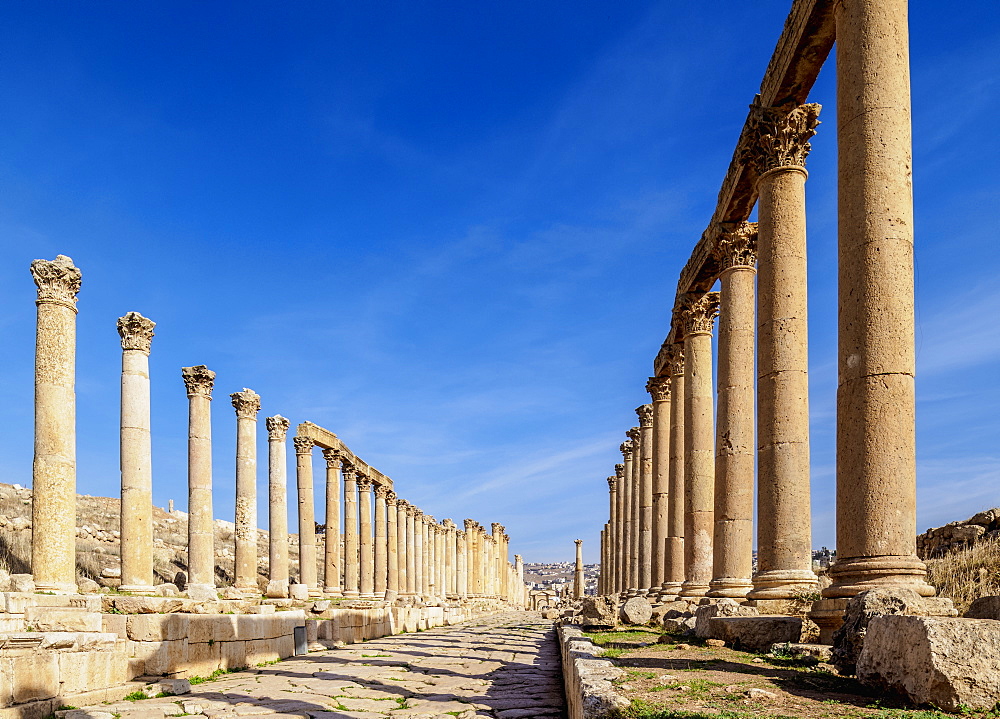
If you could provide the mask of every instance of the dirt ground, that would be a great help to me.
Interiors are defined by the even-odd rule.
[[[957,716],[926,708],[913,708],[897,698],[878,694],[864,687],[854,679],[838,675],[832,666],[776,656],[747,653],[724,647],[709,647],[699,640],[664,635],[664,643],[658,643],[661,633],[644,627],[624,632],[603,632],[587,634],[605,649],[605,655],[626,671],[628,675],[617,683],[633,704],[625,716],[640,719],[753,719],[760,717],[779,719],[817,719],[823,717],[861,717],[877,719],[940,719]],[[981,719],[1000,717],[998,712],[966,712],[959,716]]]

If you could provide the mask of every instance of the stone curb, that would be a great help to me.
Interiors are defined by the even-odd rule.
[[[563,680],[569,719],[612,719],[620,716],[621,711],[629,707],[630,701],[618,693],[612,681],[624,675],[624,671],[616,667],[608,660],[599,657],[602,650],[585,637],[579,627],[563,625],[557,628],[562,660]]]

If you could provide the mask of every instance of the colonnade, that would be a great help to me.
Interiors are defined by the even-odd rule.
[[[715,218],[681,274],[670,330],[646,387],[652,401],[637,408],[638,426],[628,429],[614,476],[608,476],[609,509],[602,533],[600,591],[663,602],[679,598],[728,597],[760,603],[789,600],[818,586],[812,567],[810,512],[806,215],[806,159],[819,123],[820,106],[772,93],[780,102],[769,106],[757,95],[738,145]],[[933,594],[915,550],[914,341],[910,108],[905,0],[843,0],[834,6],[837,85],[839,333],[837,408],[837,553],[823,597],[841,600],[873,587],[906,586],[927,597]],[[773,61],[762,88],[776,86],[786,65]],[[782,39],[775,56],[811,45]],[[803,75],[787,69],[793,91],[800,93]],[[713,339],[717,321],[717,376],[713,379]],[[810,31],[790,22],[785,34]],[[756,464],[757,534],[753,539]],[[745,221],[756,203],[758,222]],[[741,196],[731,187],[740,181],[746,192]]]
[[[521,556],[509,561],[509,539],[502,524],[493,523],[489,532],[479,523],[467,518],[462,529],[449,519],[439,522],[412,503],[397,496],[391,480],[360,459],[334,434],[308,421],[298,425],[293,441],[296,470],[299,572],[294,584],[289,560],[287,448],[290,421],[280,415],[266,417],[269,533],[266,589],[259,580],[257,501],[257,424],[262,398],[250,388],[230,395],[236,421],[236,486],[234,528],[234,588],[244,596],[311,598],[339,597],[407,603],[492,598],[523,606],[526,597]],[[33,576],[38,590],[76,593],[75,549],[75,319],[82,272],[62,254],[53,261],[35,260],[30,269],[38,289],[35,382],[35,436],[32,553]],[[155,323],[134,311],[118,319],[122,351],[121,400],[121,591],[131,593],[154,592],[149,360]],[[211,405],[216,373],[202,364],[181,369],[188,400],[188,596],[207,599],[217,597],[212,479]],[[313,453],[318,447],[325,463],[323,557],[319,557],[314,502]]]

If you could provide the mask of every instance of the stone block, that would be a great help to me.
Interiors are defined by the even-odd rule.
[[[710,626],[711,619],[718,617],[749,616],[758,616],[758,609],[742,605],[730,598],[722,598],[713,603],[700,606],[695,610],[695,635],[700,638],[705,639],[712,637]]]
[[[977,619],[987,619],[1000,620],[1000,596],[986,596],[975,599],[963,616],[966,618]]]
[[[212,641],[218,642],[235,640],[237,636],[236,615],[209,614],[207,615],[191,615],[187,617],[187,636],[190,643],[202,643]]]
[[[162,693],[173,695],[183,695],[191,692],[191,683],[186,679],[164,679],[147,686],[145,691],[149,696],[154,697]]]
[[[121,596],[114,598],[113,602],[116,610],[124,614],[150,614],[179,612],[185,608],[185,604],[180,598],[166,597],[159,597]]]
[[[630,625],[644,625],[648,623],[652,616],[652,608],[648,601],[642,597],[633,597],[625,602],[622,606],[620,612],[620,618],[623,623]]]
[[[247,643],[244,639],[234,641],[221,643],[221,664],[222,668],[230,669],[235,668],[242,668],[247,666]]]
[[[617,625],[619,613],[617,595],[607,595],[603,596],[586,597],[582,600],[578,623],[583,626],[601,626],[612,627]]]
[[[185,664],[177,670],[177,676],[183,678],[194,676],[207,676],[221,667],[221,642],[187,643],[187,655]],[[154,672],[146,672],[152,675]]]
[[[164,614],[137,614],[127,616],[127,638],[136,641],[153,641],[176,640],[181,639],[188,635],[188,617],[182,615]]]
[[[1000,623],[994,620],[900,615],[883,615],[870,618],[856,667],[858,679],[868,686],[902,694],[915,704],[931,704],[949,711],[958,711],[963,706],[973,710],[990,710],[1000,701]]]
[[[133,642],[132,647],[132,657],[144,660],[145,672],[151,676],[155,676],[173,673],[189,661],[188,643],[185,639],[157,642]]]
[[[85,652],[62,652],[58,655],[60,677],[62,681],[61,692],[64,696],[117,686],[126,681],[128,659],[124,651],[87,651]]]
[[[246,642],[246,660],[248,666],[256,666],[265,662],[271,662],[282,658],[278,650],[278,641],[274,639],[261,639]]]
[[[304,584],[292,584],[289,588],[289,595],[292,599],[300,601],[307,601],[309,597],[308,590],[308,585]]]
[[[115,614],[102,614],[102,632],[109,633],[113,633],[123,638],[127,638],[127,616]]]
[[[789,655],[796,658],[815,660],[816,663],[831,661],[832,648],[830,645],[806,643],[791,643],[789,644],[776,644],[771,647],[771,654],[777,653]]]
[[[25,625],[41,632],[100,632],[102,628],[102,614],[95,612],[90,612],[83,609],[64,607],[46,607],[35,606],[25,608]]]
[[[35,585],[33,579],[33,575],[29,574],[15,574],[10,576],[10,589],[12,592],[29,593],[34,593],[35,589]]]
[[[206,584],[189,584],[186,589],[186,593],[188,598],[196,602],[214,602],[218,600],[218,591],[214,586]]]
[[[710,620],[710,632],[712,637],[723,640],[729,645],[745,651],[768,652],[774,644],[798,643],[802,632],[802,619],[798,617],[776,616],[754,616],[715,617]]]
[[[11,657],[12,700],[16,704],[53,698],[59,694],[60,686],[57,654],[53,652],[32,652],[28,651]]]

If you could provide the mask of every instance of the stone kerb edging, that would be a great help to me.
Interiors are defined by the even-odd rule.
[[[573,626],[559,626],[557,630],[560,644],[564,685],[569,719],[611,719],[621,716],[621,711],[629,707],[630,702],[616,690],[612,682],[625,674],[609,660],[598,658],[602,650],[585,637],[580,628]]]

